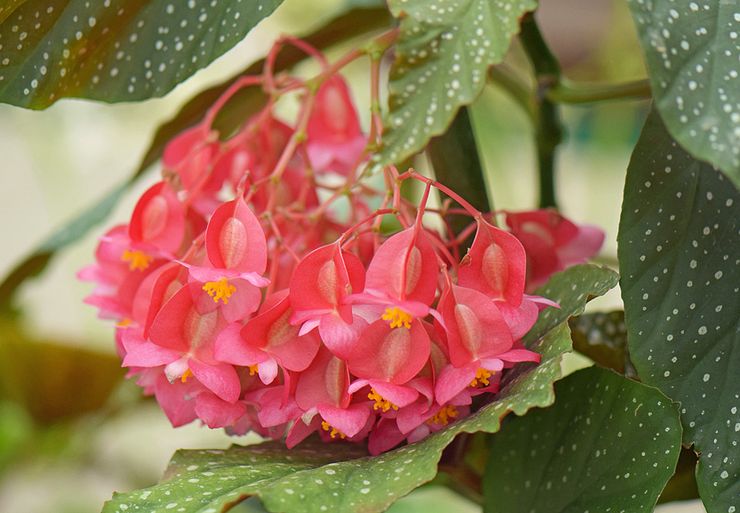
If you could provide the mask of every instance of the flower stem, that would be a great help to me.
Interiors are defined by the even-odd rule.
[[[557,207],[555,180],[555,163],[556,151],[563,138],[563,131],[558,106],[548,97],[548,91],[560,85],[561,75],[560,66],[541,35],[533,14],[529,13],[522,19],[520,38],[523,47],[534,69],[537,85],[535,97],[536,112],[535,121],[535,133],[539,174],[539,208]]]

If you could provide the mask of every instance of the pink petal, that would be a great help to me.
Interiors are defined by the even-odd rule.
[[[243,327],[240,323],[236,322],[229,325],[220,332],[215,341],[213,357],[218,361],[240,366],[248,366],[258,364],[266,360],[268,357],[264,351],[260,348],[247,343],[241,335]]]
[[[354,317],[353,322],[348,324],[337,315],[333,314],[328,314],[321,317],[319,328],[319,333],[324,343],[329,350],[338,357],[344,359],[348,358],[361,333],[369,325],[366,321],[360,317]]]
[[[370,410],[366,405],[360,404],[353,404],[345,408],[339,408],[329,405],[323,404],[318,406],[319,413],[324,420],[328,422],[331,426],[337,429],[342,433],[351,438],[361,431],[365,425],[370,415]]]
[[[438,377],[435,386],[435,396],[438,404],[443,405],[447,403],[464,389],[467,388],[475,377],[478,369],[478,362],[473,362],[463,367],[455,367],[451,365],[444,368]]]
[[[475,289],[495,299],[503,299],[515,306],[519,305],[524,290],[526,271],[526,254],[524,248],[517,238],[485,221],[479,221],[475,239],[468,253],[459,267],[458,280],[459,285]]]
[[[412,321],[410,329],[404,328],[390,328],[389,323],[383,320],[378,320],[367,327],[362,333],[348,355],[347,364],[353,374],[361,378],[381,380],[396,384],[402,384],[408,381],[419,373],[429,359],[431,343],[427,332],[419,321]]]
[[[238,400],[241,393],[241,387],[239,378],[233,366],[224,363],[210,364],[202,363],[194,358],[189,361],[189,367],[196,379],[223,400],[233,404]]]
[[[205,392],[198,395],[195,400],[195,412],[200,419],[210,428],[221,428],[233,425],[246,413],[246,406],[241,402],[229,403],[210,393]]]
[[[241,273],[250,272],[261,274],[266,270],[267,252],[265,235],[259,221],[241,197],[223,204],[216,209],[208,224],[206,231],[206,248],[209,261],[217,268],[237,271]]]

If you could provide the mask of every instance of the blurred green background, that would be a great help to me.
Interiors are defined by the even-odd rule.
[[[96,240],[105,228],[100,226],[82,241],[63,252],[40,279],[26,283],[17,301],[23,315],[15,319],[0,319],[0,512],[95,513],[114,490],[127,490],[151,485],[160,477],[173,451],[178,448],[222,447],[257,440],[249,437],[237,439],[194,425],[173,430],[154,402],[142,400],[136,386],[122,381],[123,373],[113,352],[112,325],[96,318],[94,309],[81,303],[91,286],[76,281],[74,272],[91,261]],[[46,111],[32,112],[0,104],[0,210],[3,250],[0,254],[0,274],[4,274],[55,228],[98,199],[135,169],[157,126],[175,113],[183,102],[203,88],[222,81],[265,53],[279,33],[305,34],[345,7],[341,0],[311,1],[310,7],[315,16],[306,16],[306,0],[287,0],[272,17],[257,27],[246,40],[164,98],[136,104],[109,105],[73,100],[61,101]],[[646,113],[647,102],[628,101],[561,109],[568,134],[558,156],[558,186],[561,209],[575,220],[598,224],[608,232],[601,261],[614,266],[616,259],[616,235],[623,182],[629,156]],[[643,78],[645,74],[635,32],[625,2],[618,0],[542,0],[538,19],[569,80],[587,82],[615,82]],[[535,207],[537,193],[532,128],[525,114],[502,90],[490,85],[471,110],[495,208],[519,209]],[[472,504],[444,489],[430,487],[420,490],[395,505],[391,511],[460,512],[479,510]],[[363,118],[367,123],[367,66],[354,64],[348,71]],[[138,194],[154,179],[155,169],[120,202],[107,224],[126,221]],[[527,70],[522,51],[514,44],[506,63],[525,78]],[[704,511],[697,501],[658,507],[664,513]],[[620,307],[618,290],[592,303],[591,310]]]

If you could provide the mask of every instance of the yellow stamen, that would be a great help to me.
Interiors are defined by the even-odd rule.
[[[181,379],[180,377],[182,383],[186,383],[189,377],[193,375],[191,370],[189,368],[182,374]]]
[[[249,365],[248,367],[249,371],[249,375],[252,376],[256,375],[258,372],[258,364],[253,364],[255,365]]]
[[[116,324],[117,327],[127,327],[131,325],[133,321],[131,319],[127,318],[123,318],[118,322]]]
[[[446,405],[441,408],[437,413],[428,420],[427,419],[427,424],[434,424],[438,425],[443,426],[447,425],[450,421],[458,416],[458,411],[454,405]]]
[[[222,300],[224,304],[228,304],[228,301],[232,294],[236,291],[236,287],[228,282],[227,278],[221,278],[220,280],[207,282],[203,285],[202,289],[207,292],[214,302],[218,303],[219,300]]]
[[[470,387],[475,387],[473,388],[479,387],[488,386],[490,383],[489,379],[493,373],[483,368],[479,368],[476,372],[475,378],[470,382]]]
[[[398,328],[403,327],[407,329],[411,329],[411,322],[414,318],[410,314],[397,307],[387,307],[382,317],[382,319],[390,322],[390,328]]]
[[[133,271],[138,270],[143,270],[147,269],[151,262],[153,257],[139,250],[127,250],[122,253],[121,260],[129,263],[129,269]]]
[[[345,439],[346,435],[340,432],[340,431],[333,427],[326,421],[322,421],[321,426],[323,430],[329,432],[331,438],[334,439],[338,437],[341,439]]]
[[[388,400],[383,398],[378,392],[371,388],[368,398],[374,401],[373,410],[380,410],[384,413],[390,410],[390,409],[397,410],[400,408]]]

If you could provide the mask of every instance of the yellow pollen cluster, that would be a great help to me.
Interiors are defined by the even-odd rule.
[[[250,376],[253,376],[258,373],[258,364],[253,364],[255,365],[249,365],[248,367]]]
[[[131,319],[127,318],[124,318],[119,321],[116,324],[117,327],[127,327],[131,325],[133,321]]]
[[[122,253],[121,260],[129,263],[129,269],[133,271],[138,270],[143,270],[147,269],[151,262],[153,257],[139,250],[127,250]]]
[[[338,437],[342,439],[346,439],[346,435],[340,432],[340,431],[333,427],[326,421],[322,421],[321,426],[323,430],[329,432],[331,438],[334,439]]]
[[[489,379],[492,375],[492,372],[482,368],[479,368],[476,372],[476,376],[470,383],[470,387],[488,386],[490,383]]]
[[[373,410],[380,410],[384,413],[390,410],[390,409],[397,410],[399,409],[398,406],[389,401],[390,400],[385,399],[372,388],[369,394],[368,393],[368,398],[374,401]]]
[[[387,307],[382,317],[382,319],[390,322],[390,328],[398,328],[403,327],[407,329],[411,329],[411,322],[413,318],[410,314],[397,307]]]
[[[436,414],[427,421],[428,424],[434,424],[443,426],[447,425],[450,421],[458,416],[458,411],[454,405],[446,405],[439,410]]]
[[[189,377],[193,375],[191,370],[189,369],[188,369],[182,374],[181,378],[180,378],[182,383],[186,383]]]
[[[228,282],[227,278],[221,278],[220,280],[207,282],[203,285],[202,289],[207,292],[214,302],[218,303],[220,299],[224,304],[228,304],[228,301],[232,294],[236,291],[236,287]]]

